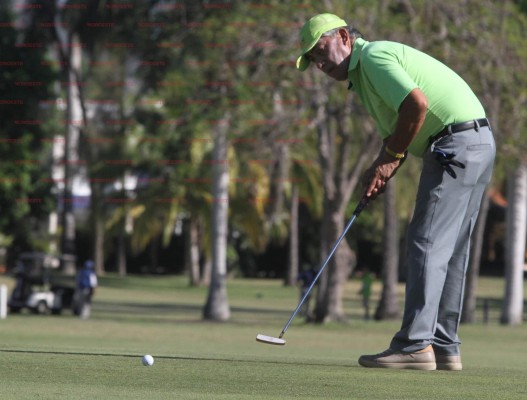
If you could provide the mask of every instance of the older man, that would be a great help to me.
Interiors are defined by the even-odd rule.
[[[378,354],[360,356],[359,364],[366,367],[388,368],[461,370],[460,341],[457,334],[460,319],[466,270],[468,262],[470,237],[477,217],[482,196],[491,177],[495,153],[495,145],[490,126],[481,103],[464,80],[452,70],[434,58],[403,44],[386,41],[369,42],[363,39],[361,33],[334,14],[319,14],[307,21],[300,31],[302,52],[297,61],[297,68],[302,71],[313,65],[331,78],[340,81],[349,81],[349,88],[358,95],[366,109],[376,122],[378,131],[383,139],[383,146],[377,158],[363,176],[366,197],[374,197],[383,192],[387,183],[395,174],[408,153],[422,158],[423,164],[413,217],[408,232],[406,297],[404,314],[401,329],[394,336],[387,350]]]

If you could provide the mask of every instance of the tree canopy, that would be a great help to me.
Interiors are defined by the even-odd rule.
[[[56,136],[62,132],[60,101],[65,98],[64,61],[57,51],[57,40],[62,38],[56,21],[61,20],[67,33],[78,35],[83,55],[80,86],[86,120],[78,150],[86,161],[85,178],[92,192],[90,211],[103,221],[108,240],[102,242],[109,271],[115,267],[116,237],[122,235],[129,258],[147,252],[154,242],[167,247],[191,222],[196,224],[196,245],[202,270],[211,258],[211,208],[216,200],[211,191],[214,165],[221,161],[229,166],[229,235],[227,255],[229,272],[247,275],[285,276],[287,256],[271,265],[259,257],[274,246],[285,246],[289,232],[290,202],[296,187],[300,201],[301,264],[317,264],[327,245],[320,243],[331,206],[349,216],[357,199],[353,178],[372,155],[363,149],[375,137],[373,126],[360,104],[339,84],[326,81],[311,71],[300,73],[293,68],[298,54],[298,29],[308,17],[323,11],[338,13],[364,33],[368,40],[399,40],[427,52],[454,68],[475,90],[492,120],[499,148],[493,185],[499,189],[505,184],[507,167],[521,161],[525,154],[527,55],[525,1],[472,0],[441,2],[391,0],[367,1],[179,1],[155,0],[128,3],[106,0],[87,0],[82,3],[47,1],[16,7],[2,3],[1,110],[2,120],[0,202],[3,212],[0,220],[1,244],[6,246],[18,240],[27,249],[47,239],[32,227],[56,207],[61,187],[50,178],[51,149]],[[358,234],[348,241],[353,252],[359,250],[359,238],[369,242],[376,255],[382,239],[383,207],[374,205],[357,221]],[[400,174],[397,190],[399,220],[409,219],[419,161],[411,159]],[[228,114],[229,120],[226,160],[213,160],[214,135]],[[127,192],[124,182],[132,176],[136,185]],[[94,227],[83,227],[91,238]],[[336,188],[345,181],[352,186]],[[25,23],[14,26],[17,17]],[[183,265],[168,270],[181,271]]]

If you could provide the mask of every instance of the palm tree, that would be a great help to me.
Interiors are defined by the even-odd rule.
[[[223,321],[230,319],[230,308],[228,302],[226,285],[227,279],[227,256],[228,218],[229,196],[228,192],[229,182],[229,173],[227,159],[227,151],[228,145],[227,136],[227,132],[230,126],[230,115],[228,112],[215,131],[213,157],[214,165],[212,221],[212,273],[207,302],[204,307],[203,313],[204,319]]]
[[[521,163],[514,172],[509,175],[508,194],[509,203],[507,211],[506,223],[507,227],[506,232],[506,282],[501,319],[501,324],[514,325],[521,324],[523,319],[523,304],[524,300],[523,285],[523,279],[525,262],[526,246],[527,218],[527,163]]]
[[[387,186],[384,196],[384,214],[383,259],[382,274],[383,286],[380,301],[375,313],[375,319],[379,320],[390,319],[398,319],[400,310],[399,310],[397,289],[399,257],[399,241],[396,202],[396,187],[397,177],[393,177],[390,181]]]

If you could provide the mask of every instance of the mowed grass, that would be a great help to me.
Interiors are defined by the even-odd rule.
[[[478,323],[461,327],[464,370],[460,372],[372,370],[359,367],[357,361],[360,354],[383,351],[401,322],[363,321],[358,294],[360,283],[351,280],[346,287],[344,304],[349,323],[313,326],[297,318],[285,335],[286,346],[274,346],[256,343],[257,332],[277,337],[298,302],[298,289],[285,287],[278,281],[250,280],[232,280],[228,282],[229,299],[232,315],[230,321],[224,323],[204,322],[201,316],[207,293],[206,288],[189,288],[184,277],[104,277],[96,294],[91,320],[81,320],[67,312],[63,316],[11,315],[0,323],[0,399],[346,399],[527,399],[527,326],[503,327],[498,324],[499,310],[492,310],[489,324]],[[480,283],[481,296],[496,299],[501,297],[503,282],[498,279],[483,279]],[[152,353],[156,362],[151,368],[142,366],[140,357]],[[0,281],[12,286],[12,281],[3,276]],[[377,282],[375,296],[380,287]]]

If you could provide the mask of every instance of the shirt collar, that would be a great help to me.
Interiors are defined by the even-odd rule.
[[[353,47],[348,69],[348,77],[352,71],[358,66],[359,61],[363,48],[367,45],[367,41],[361,38],[356,38]],[[350,90],[353,85],[353,84],[350,79],[348,90],[349,88]]]
[[[356,68],[358,64],[360,57],[362,51],[364,47],[368,42],[361,38],[357,38],[354,43],[354,44],[349,65],[348,70],[349,71],[350,71]]]

